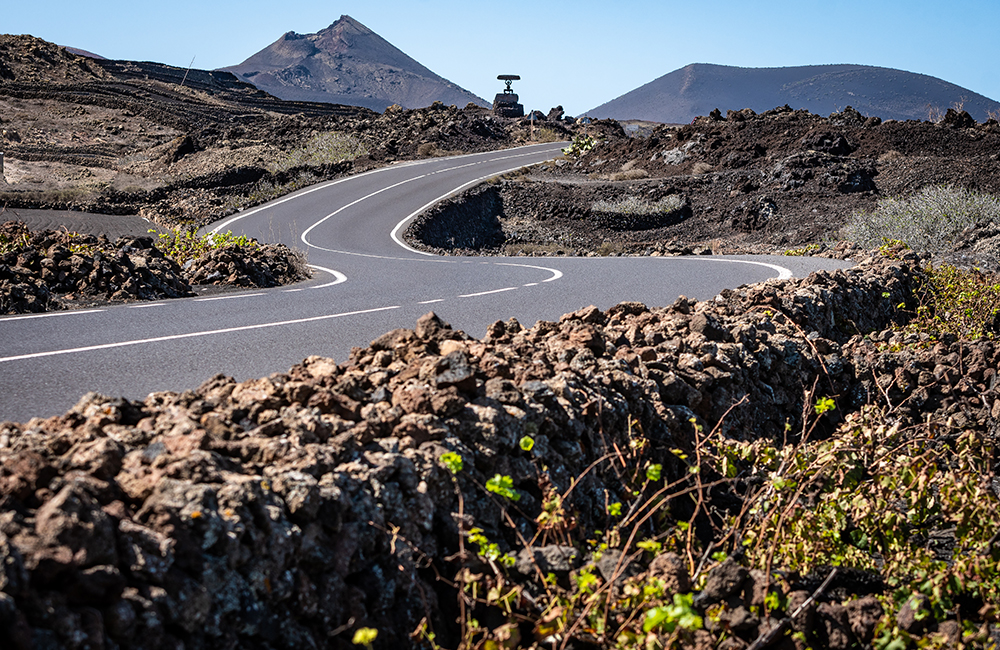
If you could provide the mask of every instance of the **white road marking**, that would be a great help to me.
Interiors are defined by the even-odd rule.
[[[309,247],[330,251],[327,249],[313,245],[308,240],[308,236],[311,231],[329,219],[335,216],[344,210],[384,192],[409,183],[434,175],[497,160],[534,155],[534,151],[513,156],[499,157],[482,161],[455,166],[416,176],[382,188],[345,205],[314,223],[304,231],[300,238]],[[402,224],[438,202],[474,183],[521,168],[523,165],[511,169],[484,176],[463,185],[432,201],[396,225],[390,236],[407,251],[429,256],[437,256],[432,253],[417,250],[410,247],[397,238],[396,233]],[[345,253],[348,251],[332,251]]]
[[[347,281],[347,277],[342,273],[335,270],[329,269],[315,265],[309,264],[311,268],[328,273],[334,277],[334,281],[314,287],[307,287],[310,289],[319,289],[337,285]]]
[[[236,222],[257,213],[295,199],[332,186],[358,178],[398,168],[401,167],[397,165],[377,169],[317,185],[302,191],[245,211],[225,221],[211,230],[210,233],[216,233]]]
[[[457,297],[463,298],[467,298],[510,291],[518,289],[520,287],[509,287],[505,288],[474,293],[461,295]]]
[[[437,303],[444,302],[445,299],[434,299],[432,300],[421,301],[416,304],[432,304]]]
[[[223,222],[209,232],[216,233],[236,222],[259,212],[326,188],[355,179],[404,167],[436,163],[441,159],[428,159],[426,160],[408,161],[376,169],[317,185],[285,197],[245,211]],[[520,154],[491,158],[480,162],[461,166],[463,167],[490,162],[534,155],[534,151]],[[455,159],[481,155],[482,152],[451,157]],[[441,171],[448,171],[462,167],[452,167]],[[533,145],[541,148],[548,145],[547,144]]]
[[[131,309],[141,309],[145,308],[154,307],[165,306],[167,303],[154,303],[138,305],[129,305],[128,308]]]
[[[105,310],[101,309],[93,309],[89,310],[70,311],[17,316],[0,318],[0,323],[9,322],[20,320],[66,316],[78,315],[104,312]]]
[[[265,294],[263,291],[258,293],[242,294],[234,295],[230,295],[206,298],[195,299],[194,301],[198,302],[217,301],[260,296]]]
[[[679,256],[675,257],[662,257],[657,259],[668,260],[689,260],[715,262],[733,263],[738,264],[747,264],[761,266],[774,270],[779,274],[776,279],[782,280],[791,279],[794,275],[791,270],[781,266],[764,262],[735,259],[726,259],[720,256]]]
[[[504,266],[509,266],[535,269],[548,271],[554,274],[551,277],[541,282],[549,282],[563,278],[563,273],[557,269],[547,267],[523,264],[515,263],[502,263],[498,262],[497,265]]]
[[[488,179],[512,172],[526,167],[524,164],[519,166],[486,175],[467,182],[452,190],[432,200],[409,215],[399,222],[393,229],[390,234],[391,238],[400,246],[409,252],[427,256],[437,256],[433,253],[418,250],[410,246],[403,241],[400,234],[406,224],[414,218],[437,203],[460,192],[470,186],[484,181]],[[506,158],[497,158],[496,160],[501,160]]]
[[[423,174],[382,188],[365,196],[359,198],[341,207],[315,222],[304,231],[300,238],[307,246],[314,248],[320,248],[310,243],[307,237],[311,231],[329,219],[335,216],[341,212],[359,203],[384,192],[414,181],[422,179],[427,177],[432,174]]]
[[[26,354],[0,358],[0,363],[101,350],[140,345],[145,344],[245,331],[314,322],[342,317],[399,309],[400,305],[341,313],[252,325],[156,337],[73,348],[44,352]]]

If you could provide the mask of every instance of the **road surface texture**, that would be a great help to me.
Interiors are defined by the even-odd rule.
[[[482,179],[557,156],[560,144],[543,144],[502,151],[405,163],[314,186],[220,222],[215,228],[304,248],[316,272],[313,279],[295,286],[158,302],[0,318],[0,420],[22,421],[64,413],[88,390],[137,400],[154,391],[191,389],[218,372],[243,380],[284,371],[308,355],[324,355],[343,361],[353,346],[361,346],[393,328],[413,327],[418,317],[430,311],[473,336],[483,336],[489,323],[514,317],[527,326],[592,304],[605,309],[625,300],[665,306],[681,295],[706,300],[727,287],[845,266],[837,260],[787,257],[493,258],[434,257],[407,247],[400,235],[407,221],[431,204]]]

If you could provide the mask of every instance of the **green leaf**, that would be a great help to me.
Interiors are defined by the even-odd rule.
[[[439,458],[439,462],[450,471],[453,475],[459,473],[463,468],[463,460],[461,456],[454,452],[444,452]]]
[[[498,473],[492,478],[487,481],[485,486],[488,491],[497,494],[513,501],[519,501],[521,497],[513,488],[513,481],[511,477],[507,475],[502,475]]]
[[[370,646],[376,640],[378,633],[378,629],[363,627],[355,631],[351,642],[355,645],[361,645]]]
[[[519,444],[520,448],[524,451],[529,452],[531,451],[534,445],[534,440],[529,436],[525,435],[520,439]]]
[[[660,552],[662,548],[662,543],[654,540],[644,540],[636,543],[636,545],[639,548],[649,552],[654,555]]]

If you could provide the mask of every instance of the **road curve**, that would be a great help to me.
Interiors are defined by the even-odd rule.
[[[398,327],[412,327],[419,316],[433,310],[455,327],[479,337],[493,320],[515,318],[527,325],[593,304],[604,309],[627,299],[654,305],[669,304],[679,295],[706,300],[726,287],[843,266],[841,262],[815,258],[760,257],[610,258],[472,258],[431,256],[408,247],[399,236],[409,219],[437,201],[486,178],[552,158],[562,145],[544,144],[503,151],[404,163],[313,186],[220,222],[214,227],[306,249],[315,278],[291,287],[73,311],[0,317],[0,421],[21,421],[63,413],[87,390],[139,400],[152,391],[191,389],[220,372],[240,380],[281,372],[313,353],[343,360],[352,346],[367,345],[375,336]]]

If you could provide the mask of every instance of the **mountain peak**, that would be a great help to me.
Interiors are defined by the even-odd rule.
[[[278,40],[238,65],[223,69],[282,99],[316,101],[362,106],[381,111],[394,103],[411,109],[426,106],[436,101],[463,106],[470,102],[486,106],[485,101],[434,73],[407,55],[364,25],[347,15],[342,15],[337,21],[316,33],[302,35],[288,31]]]
[[[889,119],[928,119],[929,109],[943,111],[959,102],[977,120],[985,120],[988,112],[1000,109],[1000,104],[979,94],[937,78],[895,69],[855,64],[834,64],[764,68],[750,68],[693,62],[587,112],[589,116],[598,118],[639,119],[670,123],[688,123],[696,116],[707,115],[716,107],[723,112],[748,108],[760,112],[784,105],[822,115],[837,112],[850,105],[863,114]]]

